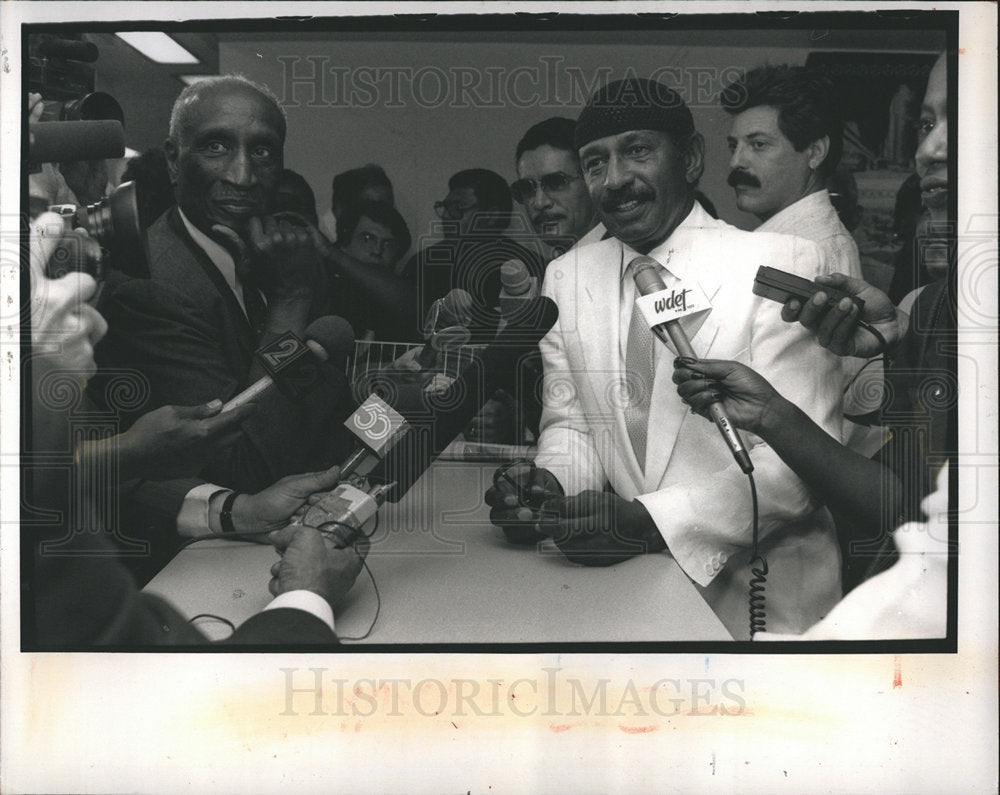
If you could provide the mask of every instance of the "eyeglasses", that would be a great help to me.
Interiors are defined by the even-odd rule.
[[[511,186],[511,192],[514,200],[521,204],[526,204],[536,195],[539,185],[542,191],[549,195],[560,193],[566,190],[573,181],[581,179],[581,175],[568,175],[562,172],[554,172],[542,176],[538,182],[532,179],[521,179],[514,182]]]
[[[439,218],[450,220],[460,220],[470,211],[475,209],[478,205],[474,204],[463,206],[457,202],[439,201],[434,203],[434,208]]]
[[[373,249],[379,253],[387,252],[392,252],[396,249],[397,241],[393,238],[381,238],[369,232],[360,232],[359,239],[363,246],[369,249]]]

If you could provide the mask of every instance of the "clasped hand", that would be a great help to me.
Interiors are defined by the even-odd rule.
[[[233,230],[221,224],[214,224],[211,230],[236,259],[238,269],[248,268],[256,285],[270,297],[278,300],[310,297],[317,281],[320,265],[328,245],[318,230],[296,213],[285,212],[272,215],[251,218],[248,225],[249,245]],[[240,273],[240,279],[248,278],[246,273]]]
[[[593,566],[608,566],[644,553],[665,549],[665,544],[652,518],[641,503],[624,499],[610,492],[589,491],[567,498],[554,475],[541,467],[508,467],[505,472],[510,479],[498,475],[492,488],[487,491],[485,498],[491,508],[490,521],[501,528],[509,541],[519,544],[534,544],[550,536],[562,553],[572,562]]]

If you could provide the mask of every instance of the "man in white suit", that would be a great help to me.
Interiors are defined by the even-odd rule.
[[[487,494],[492,519],[513,541],[536,538],[526,527],[551,536],[569,560],[593,566],[617,563],[644,552],[665,552],[675,558],[737,640],[749,637],[748,592],[753,513],[750,485],[713,425],[687,411],[671,385],[674,354],[654,338],[648,326],[632,320],[636,292],[630,262],[643,254],[655,259],[667,288],[697,284],[711,302],[712,312],[683,321],[698,357],[727,358],[751,364],[832,435],[840,435],[840,361],[815,345],[807,331],[782,323],[779,304],[752,295],[752,282],[759,265],[769,265],[812,279],[825,268],[816,244],[794,236],[746,233],[710,217],[693,198],[702,170],[703,142],[681,97],[661,84],[635,78],[606,85],[591,98],[577,122],[575,140],[589,192],[612,238],[574,249],[549,265],[542,291],[558,304],[559,320],[540,345],[545,367],[544,407],[536,468],[510,471],[520,494],[504,480]],[[760,550],[769,566],[766,594],[767,630],[808,626],[829,611],[841,596],[839,552],[831,517],[773,451],[755,437],[748,437],[759,503]]]

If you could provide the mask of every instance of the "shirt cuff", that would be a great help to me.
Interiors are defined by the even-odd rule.
[[[195,487],[186,494],[176,519],[177,533],[183,537],[197,537],[211,533],[209,517],[209,507],[211,499],[217,493],[229,490],[216,485],[206,483]]]
[[[312,591],[302,589],[285,592],[275,597],[263,610],[283,608],[297,609],[310,613],[325,623],[331,630],[335,631],[333,611],[326,599]]]

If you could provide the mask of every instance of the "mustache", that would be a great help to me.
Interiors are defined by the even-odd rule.
[[[655,195],[652,190],[629,187],[621,190],[607,193],[602,200],[601,205],[601,209],[605,211],[612,211],[619,205],[631,201],[645,201],[654,199]]]
[[[735,188],[739,185],[744,185],[757,188],[761,187],[759,180],[754,176],[748,172],[738,169],[731,171],[727,178],[728,185]]]

